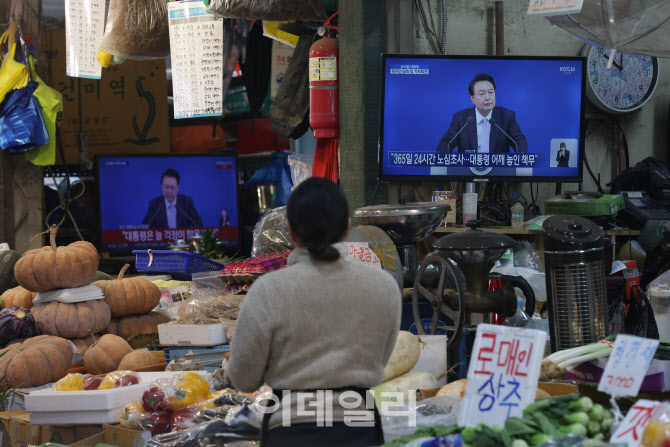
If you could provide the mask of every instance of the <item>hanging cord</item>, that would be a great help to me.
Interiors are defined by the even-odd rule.
[[[446,56],[446,51],[447,29],[447,0],[442,0],[443,19],[442,38],[442,54]]]
[[[84,239],[79,229],[76,221],[72,215],[69,208],[70,203],[80,198],[85,193],[85,186],[83,182],[78,181],[74,182],[82,185],[82,191],[74,197],[71,197],[71,189],[69,171],[67,166],[61,137],[60,126],[58,123],[56,129],[56,141],[63,164],[66,181],[66,191],[64,196],[61,192],[59,186],[56,181],[55,176],[50,166],[47,167],[50,175],[53,181],[60,200],[59,206],[50,211],[45,218],[47,226],[49,225],[49,219],[53,213],[59,209],[63,209],[65,212],[58,225],[58,226],[62,225],[67,214],[70,218],[74,228],[79,238],[83,241]]]
[[[584,164],[588,171],[591,177],[594,181],[596,185],[598,192],[602,194],[603,192],[602,185],[601,187],[599,175],[597,179],[593,172],[588,161],[585,146],[582,149],[583,156],[583,160]],[[588,127],[591,121],[586,119],[585,124],[585,134],[588,129]]]
[[[418,9],[420,18],[425,31],[426,31],[427,35],[432,51],[436,54],[440,54],[439,42],[435,33],[428,25],[424,8],[420,0],[413,0],[413,5]]]
[[[53,181],[60,200],[60,205],[53,209],[46,215],[45,222],[49,226],[49,219],[57,210],[61,209],[65,211],[65,212],[57,225],[59,227],[64,223],[66,216],[69,216],[73,224],[75,231],[82,242],[84,239],[79,230],[76,221],[71,213],[69,207],[72,202],[77,200],[84,195],[86,189],[84,183],[78,180],[73,183],[73,186],[79,184],[82,186],[82,190],[74,197],[70,197],[71,189],[69,186],[69,177],[66,178],[68,185],[66,197],[61,193],[60,188],[57,182],[54,174],[50,166],[48,166],[49,174]]]

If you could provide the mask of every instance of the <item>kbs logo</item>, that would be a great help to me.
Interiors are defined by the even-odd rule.
[[[560,72],[564,74],[571,74],[575,72],[576,71],[576,67],[564,66],[562,67],[560,67]]]

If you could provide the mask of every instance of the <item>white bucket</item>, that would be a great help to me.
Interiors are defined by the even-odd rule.
[[[666,285],[663,285],[649,289],[649,300],[654,313],[655,318],[658,329],[660,341],[663,342],[670,342],[670,288]]]
[[[420,356],[418,361],[411,371],[426,371],[432,373],[438,380],[438,385],[441,387],[447,384],[447,379],[446,374],[448,365],[447,360],[447,335],[419,335],[420,347]]]

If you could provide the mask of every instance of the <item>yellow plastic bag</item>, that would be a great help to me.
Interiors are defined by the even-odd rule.
[[[12,90],[26,87],[29,80],[29,72],[27,66],[18,62],[14,59],[16,51],[16,44],[13,44],[9,53],[4,59],[0,68],[0,103],[5,99],[6,94]]]
[[[31,73],[32,77],[39,85],[33,94],[38,100],[43,118],[50,138],[48,143],[26,152],[25,156],[27,160],[38,166],[55,165],[56,153],[56,122],[58,113],[63,111],[62,94],[48,86],[37,74],[35,70],[35,62],[31,55],[29,59]]]

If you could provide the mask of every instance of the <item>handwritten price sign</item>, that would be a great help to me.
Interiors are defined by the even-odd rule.
[[[479,324],[468,371],[468,379],[465,396],[459,415],[459,426],[474,426],[482,422],[493,425],[503,426],[506,419],[511,416],[521,416],[524,408],[534,401],[539,377],[541,363],[546,343],[546,333],[542,331],[485,324]]]
[[[370,265],[377,267],[382,268],[382,266],[379,258],[374,251],[370,249],[368,243],[354,242],[347,242],[346,244],[349,250],[349,255],[354,261]]]
[[[661,404],[660,402],[645,400],[638,400],[634,406],[630,409],[622,423],[621,423],[612,437],[610,442],[618,444],[626,444],[630,447],[636,447],[640,444],[643,431],[647,423],[651,418],[654,412]]]
[[[614,347],[599,383],[598,390],[609,394],[614,397],[627,396],[637,396],[651,361],[659,344],[659,340],[655,340],[628,335],[618,334]]]

